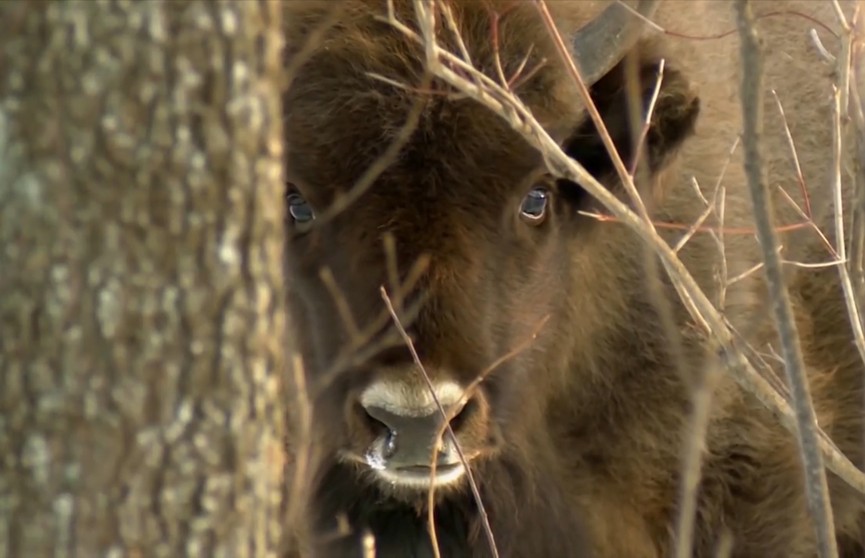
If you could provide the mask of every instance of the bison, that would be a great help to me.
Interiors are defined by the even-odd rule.
[[[680,504],[682,455],[691,423],[694,391],[709,377],[715,378],[696,502],[693,557],[713,556],[724,533],[730,534],[735,557],[808,557],[817,555],[796,438],[719,363],[717,345],[692,317],[635,232],[603,215],[604,207],[580,185],[552,174],[543,156],[501,116],[425,73],[425,47],[387,20],[389,12],[409,30],[419,29],[411,0],[294,0],[285,4],[288,87],[284,97],[287,159],[287,290],[297,349],[302,358],[302,396],[310,411],[291,439],[308,443],[296,494],[305,556],[362,556],[370,534],[378,557],[433,556],[427,504],[431,501],[442,557],[492,555],[483,522],[488,520],[499,555],[513,557],[657,558],[671,554]],[[652,221],[676,225],[659,228],[671,246],[692,235],[677,252],[688,270],[772,376],[784,377],[763,273],[752,268],[761,260],[738,135],[742,131],[741,66],[733,2],[711,0],[615,2],[554,0],[546,3],[588,82],[592,98],[626,166],[637,164],[640,189]],[[842,28],[831,1],[766,0],[753,5],[765,52],[763,152],[778,227],[803,221],[790,199],[805,207],[831,241],[832,89],[835,70],[808,35],[813,27],[827,49],[840,56]],[[537,5],[529,0],[436,0],[450,9],[460,42],[438,7],[438,41],[494,80],[504,79],[554,140],[620,199],[632,203]],[[848,459],[862,461],[863,364],[854,345],[836,267],[786,266],[786,273],[818,422]],[[839,548],[843,557],[863,556],[863,497],[831,473],[828,478]],[[826,246],[812,227],[792,226],[781,236],[784,260],[815,263],[829,259]],[[713,199],[716,209],[703,226],[726,233],[688,232]],[[653,107],[646,131],[633,124],[634,106],[643,119]],[[652,31],[634,11],[641,10],[665,31]],[[399,320],[392,320],[382,290],[384,286]],[[850,18],[854,2],[838,3]],[[444,433],[444,410],[454,436]],[[475,500],[470,473],[484,508]]]

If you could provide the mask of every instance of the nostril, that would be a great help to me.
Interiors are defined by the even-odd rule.
[[[358,403],[356,406],[356,412],[362,419],[365,425],[375,438],[382,438],[384,443],[381,450],[383,458],[389,458],[396,452],[396,441],[397,433],[388,425],[371,414],[368,410]]]
[[[362,416],[365,424],[371,431],[377,435],[384,433],[391,429],[385,423],[374,416],[365,408],[361,404],[356,404],[357,413]]]
[[[477,400],[474,397],[470,399],[450,422],[450,426],[454,434],[458,434],[480,411],[480,406]]]

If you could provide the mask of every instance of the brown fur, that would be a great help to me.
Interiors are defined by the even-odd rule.
[[[594,220],[577,212],[602,208],[574,183],[557,182],[549,220],[532,229],[516,217],[520,201],[531,186],[547,180],[542,158],[500,118],[468,99],[449,99],[435,82],[413,137],[369,192],[332,222],[305,235],[289,232],[287,263],[290,299],[310,386],[316,387],[348,337],[332,297],[317,271],[329,268],[361,328],[383,311],[378,288],[387,282],[382,236],[394,235],[401,273],[422,255],[431,257],[428,270],[415,293],[423,305],[409,327],[430,376],[468,383],[494,360],[520,344],[544,315],[550,318],[532,346],[505,363],[481,384],[485,424],[498,438],[493,447],[481,446],[472,464],[502,557],[578,556],[656,558],[669,555],[677,517],[681,455],[690,412],[690,390],[699,371],[714,364],[712,346],[693,323],[665,279],[661,284],[668,305],[658,305],[650,293],[642,244],[625,226]],[[369,78],[368,71],[417,88],[421,82],[423,51],[369,14],[384,13],[385,0],[350,0],[294,79],[285,99],[289,179],[317,211],[322,212],[340,191],[347,191],[396,136],[418,93]],[[699,494],[694,556],[711,557],[722,531],[731,531],[735,557],[810,557],[816,555],[795,439],[753,398],[724,373],[715,394]],[[660,58],[666,59],[665,79],[649,138],[649,170],[654,186],[650,207],[656,221],[692,223],[704,208],[690,186],[693,177],[710,199],[740,128],[738,39],[735,34],[703,42],[668,35],[633,49],[648,93]],[[364,469],[338,460],[339,450],[359,450],[365,441],[351,404],[359,389],[379,374],[410,371],[408,351],[392,348],[341,374],[316,393],[310,485],[308,551],[315,556],[361,556],[356,535],[367,527],[375,533],[380,556],[429,556],[423,494],[405,494],[374,483]],[[822,216],[831,197],[831,71],[819,59],[806,34],[813,23],[788,12],[806,13],[838,32],[830,1],[755,1],[755,13],[787,12],[758,20],[766,48],[765,154],[769,182],[802,199],[771,87],[783,102],[813,203]],[[517,92],[543,125],[577,159],[625,199],[597,136],[531,2],[451,1],[473,62],[491,77],[496,75],[489,38],[490,8],[503,13],[499,34],[505,75],[512,74],[531,47],[528,69],[547,61]],[[835,268],[796,270],[787,270],[820,425],[853,461],[861,460],[862,365],[854,351]],[[489,555],[471,494],[465,485],[437,495],[438,534],[444,557]],[[727,288],[723,312],[758,351],[779,350],[760,272]],[[666,1],[654,19],[672,33],[708,36],[736,28],[732,3],[725,1]],[[830,474],[833,510],[843,556],[863,556],[860,525],[865,505],[845,484]],[[597,104],[627,160],[631,138],[623,114],[623,68],[617,67],[592,88]],[[696,234],[679,255],[713,301],[718,299],[719,252],[708,234]],[[337,2],[287,2],[289,63]],[[725,172],[726,227],[754,227],[739,148]],[[729,278],[760,261],[754,236],[729,234],[725,240]],[[825,261],[828,257],[813,232],[804,230],[782,236],[787,260]],[[598,2],[549,2],[566,37],[598,12]],[[677,328],[678,352],[657,312],[669,305]],[[799,221],[780,195],[774,201],[779,224]],[[342,512],[355,530],[348,536],[326,538]],[[412,23],[410,2],[396,1],[402,21]],[[818,27],[830,50],[838,46]],[[672,244],[683,232],[667,231]]]

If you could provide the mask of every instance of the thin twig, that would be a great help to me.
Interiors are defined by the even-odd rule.
[[[466,458],[458,444],[454,433],[447,418],[447,414],[437,396],[433,385],[422,363],[410,337],[402,325],[384,286],[381,286],[380,292],[394,323],[410,352],[415,365],[427,386],[438,410],[446,426],[447,431],[453,443],[465,472],[478,509],[493,558],[498,558],[498,553],[488,516],[484,507],[480,493]],[[437,557],[439,554],[437,541],[435,541],[434,549]],[[434,528],[431,533],[431,537],[435,538]]]
[[[779,257],[775,248],[777,240],[771,221],[771,202],[764,175],[762,157],[760,149],[762,113],[762,53],[753,23],[749,0],[737,0],[735,5],[741,40],[741,56],[743,68],[741,83],[741,94],[743,110],[743,146],[747,179],[753,203],[758,235],[762,249],[769,294],[776,319],[787,374],[795,406],[801,455],[805,472],[805,485],[808,507],[815,525],[819,554],[822,558],[834,558],[838,555],[832,510],[830,504],[825,469],[819,448],[815,427],[817,419],[812,403],[798,333],[784,280]]]
[[[716,558],[731,558],[734,544],[734,539],[732,533],[729,528],[723,528],[719,537],[716,549]]]
[[[840,8],[836,2],[836,9],[845,35],[837,69],[839,86],[833,89],[833,181],[835,230],[838,259],[846,262],[848,259],[845,238],[845,230],[843,216],[843,202],[841,176],[843,136],[842,123],[849,124],[852,120],[848,118],[849,99],[856,96],[850,78],[853,68],[853,44],[856,38],[856,32],[859,14],[859,5],[855,10],[851,22],[847,22]],[[863,362],[865,362],[865,337],[860,310],[848,265],[844,263],[839,269],[845,299],[857,349]]]
[[[810,36],[815,47],[827,63],[834,64],[836,61],[836,57],[829,52],[828,51],[823,44],[817,33],[815,28],[812,28],[809,32],[809,36]]]
[[[778,189],[784,197],[785,199],[799,214],[805,221],[801,224],[809,226],[807,227],[813,229],[826,247],[831,256],[836,260],[839,258],[835,248],[814,220],[805,213],[805,212],[783,187],[778,184]],[[776,226],[776,232],[778,229]]]
[[[690,430],[686,440],[682,458],[682,478],[680,484],[680,500],[676,542],[676,558],[688,558],[692,555],[693,533],[697,509],[697,490],[701,477],[702,457],[706,432],[710,421],[712,400],[715,388],[722,375],[717,362],[707,364],[702,375],[702,379],[692,397],[692,417],[689,422]]]
[[[854,43],[859,25],[859,5],[855,9],[851,22],[847,22],[837,2],[835,6],[845,36],[837,65],[838,83],[842,90],[835,86],[833,94],[833,185],[835,233],[839,260],[848,260],[847,255],[843,217],[843,201],[841,179],[841,163],[843,136],[842,119],[845,125],[857,125],[859,129],[858,139],[860,150],[864,145],[861,106],[849,107],[849,99],[858,99],[858,67],[854,70]],[[845,261],[839,268],[839,274],[850,323],[861,362],[865,363],[865,336],[860,308],[862,290],[857,292],[853,284],[852,273],[857,273],[861,282],[863,275],[861,270],[863,242],[856,240],[857,228],[861,233],[862,227],[863,207],[861,201],[862,190],[861,177],[854,174],[853,199],[860,202],[855,204],[851,220],[853,236],[851,240],[852,261]],[[853,112],[853,119],[847,117],[851,107]],[[854,80],[850,79],[850,73],[854,73]],[[861,169],[861,158],[858,164]]]
[[[362,537],[362,546],[363,558],[376,558],[376,549],[375,538],[372,532],[367,530]]]
[[[800,18],[808,21],[820,27],[834,37],[839,36],[828,25],[816,18],[808,14],[794,10],[777,10],[763,13],[756,17],[755,20],[761,20],[767,18],[782,16],[791,16]],[[712,41],[721,39],[736,34],[738,29],[734,28],[711,35],[692,35],[682,32],[669,30],[654,24],[654,27],[661,30],[664,34],[672,37],[694,41]]]
[[[423,93],[431,87],[433,77],[429,72],[425,72],[418,87],[419,92],[415,98],[403,124],[397,132],[394,138],[383,153],[370,165],[356,182],[346,193],[336,198],[327,210],[316,216],[313,226],[319,228],[325,225],[355,202],[374,185],[376,181],[396,160],[403,147],[408,143],[415,131],[428,101],[428,97]]]
[[[349,304],[342,291],[339,287],[332,272],[327,266],[319,270],[319,277],[324,284],[334,302],[338,313],[348,335],[352,342],[356,342],[360,335],[360,330],[354,317]]]
[[[401,338],[397,334],[395,342],[390,335],[382,334],[375,344],[372,340],[392,321],[386,309],[383,310],[363,328],[357,338],[349,340],[348,344],[342,348],[329,368],[317,380],[313,394],[313,399],[317,398],[332,382],[348,369],[361,364],[374,355],[389,347],[403,344]],[[392,299],[396,307],[401,308],[405,299],[413,290],[422,277],[429,263],[429,256],[422,256],[417,258],[402,282],[393,292]],[[404,315],[412,316],[419,311],[422,301],[417,299],[405,311]]]
[[[772,88],[772,93],[777,104],[784,128],[785,133],[792,156],[797,179],[799,183],[804,205],[804,209],[795,202],[787,191],[779,185],[779,189],[782,194],[796,211],[808,222],[820,238],[832,256],[837,260],[839,256],[831,243],[814,220],[809,193],[801,168],[799,160],[798,150],[794,141],[785,112],[776,91]]]
[[[454,404],[453,409],[448,414],[448,423],[456,416],[463,406],[472,396],[477,388],[486,378],[490,374],[496,369],[503,364],[528,348],[528,347],[537,337],[543,327],[549,319],[550,315],[545,315],[531,331],[529,336],[515,347],[503,355],[496,359],[475,378],[465,390],[465,392],[458,402]],[[445,425],[442,425],[437,435],[438,438],[446,431]]]
[[[809,218],[813,218],[809,194],[801,168],[797,150],[792,135],[786,115],[779,97],[775,89],[770,90],[773,95],[784,125],[785,135],[791,150],[797,178],[803,198],[804,208],[805,215]]]
[[[616,0],[617,3],[628,10],[631,14],[640,19],[652,27],[657,31],[662,32],[666,32],[662,27],[655,22],[645,16],[631,6],[627,4],[621,0]]]
[[[710,214],[711,214],[716,210],[714,202],[709,205],[706,208],[698,217],[676,244],[673,249],[677,253],[681,251],[681,250],[701,227]]]
[[[865,300],[865,114],[863,102],[859,89],[865,77],[865,43],[862,38],[865,34],[865,18],[856,18],[853,33],[847,38],[855,43],[855,48],[851,49],[851,62],[847,68],[852,74],[850,81],[850,104],[849,109],[852,114],[854,152],[852,174],[853,183],[852,188],[851,242],[848,266],[854,283],[854,292],[857,301]],[[865,432],[863,432],[861,442],[865,448]],[[865,467],[865,457],[859,462]],[[865,545],[865,534],[861,539]],[[862,407],[865,409],[865,400]]]
[[[665,59],[661,59],[658,70],[658,74],[645,118],[639,134],[631,167],[628,172],[631,176],[635,175],[637,165],[642,155],[648,133],[651,126],[651,121],[662,86],[666,61]],[[636,103],[639,107],[639,96]]]
[[[726,308],[726,301],[727,291],[729,287],[729,267],[727,262],[725,229],[726,207],[726,188],[721,186],[718,195],[720,200],[718,214],[719,232],[716,237],[720,255],[721,276],[720,279],[721,286],[718,297],[718,308],[723,312]],[[728,158],[727,163],[731,160],[733,151],[738,143],[738,136],[737,142],[731,150]],[[725,164],[724,169],[728,166]]]
[[[646,222],[651,223],[648,211],[634,183],[633,177],[627,170],[599,112],[592,99],[589,90],[562,37],[546,5],[545,0],[534,0],[534,1],[548,31],[553,40],[561,58],[566,64],[568,70],[577,86],[588,113],[593,122],[612,161],[616,172],[631,200],[635,205],[640,215]]]
[[[535,340],[538,334],[549,318],[548,315],[541,319],[537,326],[532,330],[530,336],[510,351],[498,358],[478,375],[466,389],[460,400],[455,403],[450,411],[446,413],[446,417],[436,434],[435,439],[440,440],[450,423],[472,396],[480,384],[499,366],[524,350]],[[427,495],[429,528],[434,531],[434,520],[432,512],[434,508],[435,488],[434,480],[437,466],[436,451],[432,451],[430,466],[431,470],[430,475],[432,480]],[[458,447],[458,441],[454,438],[453,443]]]
[[[448,3],[442,3],[438,5],[444,16],[444,21],[451,32],[462,55],[466,63],[473,65],[469,51],[465,44],[452,10]]]
[[[299,503],[305,499],[301,495],[305,487],[311,447],[312,414],[303,363],[300,355],[294,355],[292,359],[292,376],[295,388],[291,391],[297,395],[294,409],[296,416],[292,422],[296,425],[295,438],[291,440],[294,451],[292,482],[288,497],[289,504],[286,521],[286,525],[294,525],[297,518]]]
[[[843,30],[848,32],[852,29],[846,18],[838,0],[832,0],[833,4],[833,7],[835,10]]]
[[[695,232],[712,233],[724,233],[730,235],[739,235],[752,236],[756,234],[756,229],[752,227],[728,227],[724,228],[708,226],[697,226]],[[651,220],[651,225],[656,228],[660,229],[689,231],[693,228],[693,224],[667,222],[663,221]],[[784,233],[796,231],[806,228],[813,228],[812,223],[807,220],[802,222],[785,225],[775,226],[775,231],[779,233]],[[579,214],[589,217],[601,222],[620,222],[617,216],[580,210]]]
[[[502,86],[507,87],[509,81],[505,76],[501,61],[499,39],[499,27],[500,15],[492,10],[490,23],[491,27],[491,38],[495,68],[499,79]]]
[[[859,308],[848,267],[846,266],[847,255],[843,215],[843,203],[841,177],[842,136],[841,117],[841,94],[836,88],[833,92],[833,176],[834,212],[835,230],[838,258],[842,263],[838,268],[849,319],[854,336],[855,343],[861,360],[865,363],[865,333]]]
[[[339,16],[343,14],[347,2],[341,0],[332,2],[329,7],[327,15],[319,21],[314,29],[312,29],[304,43],[298,51],[292,54],[291,59],[283,71],[282,81],[281,86],[283,90],[288,90],[292,85],[301,67],[311,59],[324,39],[327,32],[337,23]]]
[[[719,229],[717,234],[711,233],[717,244],[719,252],[719,259],[721,268],[719,281],[720,285],[718,293],[718,307],[722,312],[726,307],[726,297],[729,286],[729,273],[726,250],[725,224],[726,212],[726,189],[722,184],[723,180],[726,175],[727,170],[741,139],[737,136],[729,150],[714,188],[714,194],[713,201],[716,205],[717,209],[718,225]],[[694,181],[696,185],[696,179]]]

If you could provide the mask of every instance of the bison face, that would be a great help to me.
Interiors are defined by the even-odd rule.
[[[323,225],[315,226],[319,213],[326,215],[335,202],[321,193],[329,187],[298,177],[289,194],[290,233],[288,263],[292,307],[296,312],[310,385],[319,387],[315,403],[338,456],[391,493],[407,494],[430,487],[433,449],[438,449],[434,484],[440,487],[460,484],[465,472],[457,447],[469,462],[493,457],[507,440],[508,424],[525,412],[524,405],[542,403],[550,374],[547,354],[561,353],[557,337],[547,332],[563,319],[562,299],[571,275],[568,259],[579,224],[562,188],[539,168],[539,161],[528,147],[514,143],[506,151],[486,150],[463,164],[441,164],[423,156],[429,145],[419,140],[357,201]],[[393,320],[386,303],[397,306],[400,323],[412,340],[409,348]],[[456,441],[442,429],[446,417]]]
[[[552,401],[567,395],[566,386],[597,381],[582,363],[590,355],[620,302],[617,262],[631,250],[620,243],[620,232],[583,214],[599,207],[579,185],[549,176],[541,156],[499,117],[422,74],[423,51],[376,18],[352,13],[351,25],[345,24],[302,64],[285,99],[289,182],[287,264],[289,299],[313,409],[313,434],[323,475],[340,470],[339,477],[398,500],[422,499],[433,484],[445,495],[464,487],[465,469],[458,448],[473,470],[511,459],[531,463],[533,456],[555,453],[546,430]],[[503,69],[508,75],[524,65],[538,68],[516,91],[569,154],[618,191],[608,156],[533,10],[529,6],[513,10],[500,19]],[[645,148],[650,172],[657,174],[693,128],[698,103],[682,78],[668,65]],[[633,145],[621,65],[594,84],[593,95],[627,164]],[[659,57],[637,50],[644,110],[654,87]],[[468,42],[475,63],[496,75],[490,52],[483,43]],[[385,289],[412,344],[409,348],[388,310],[381,289]],[[459,13],[466,30],[483,28],[470,18],[489,16],[489,11]],[[453,435],[441,432],[447,420]]]

